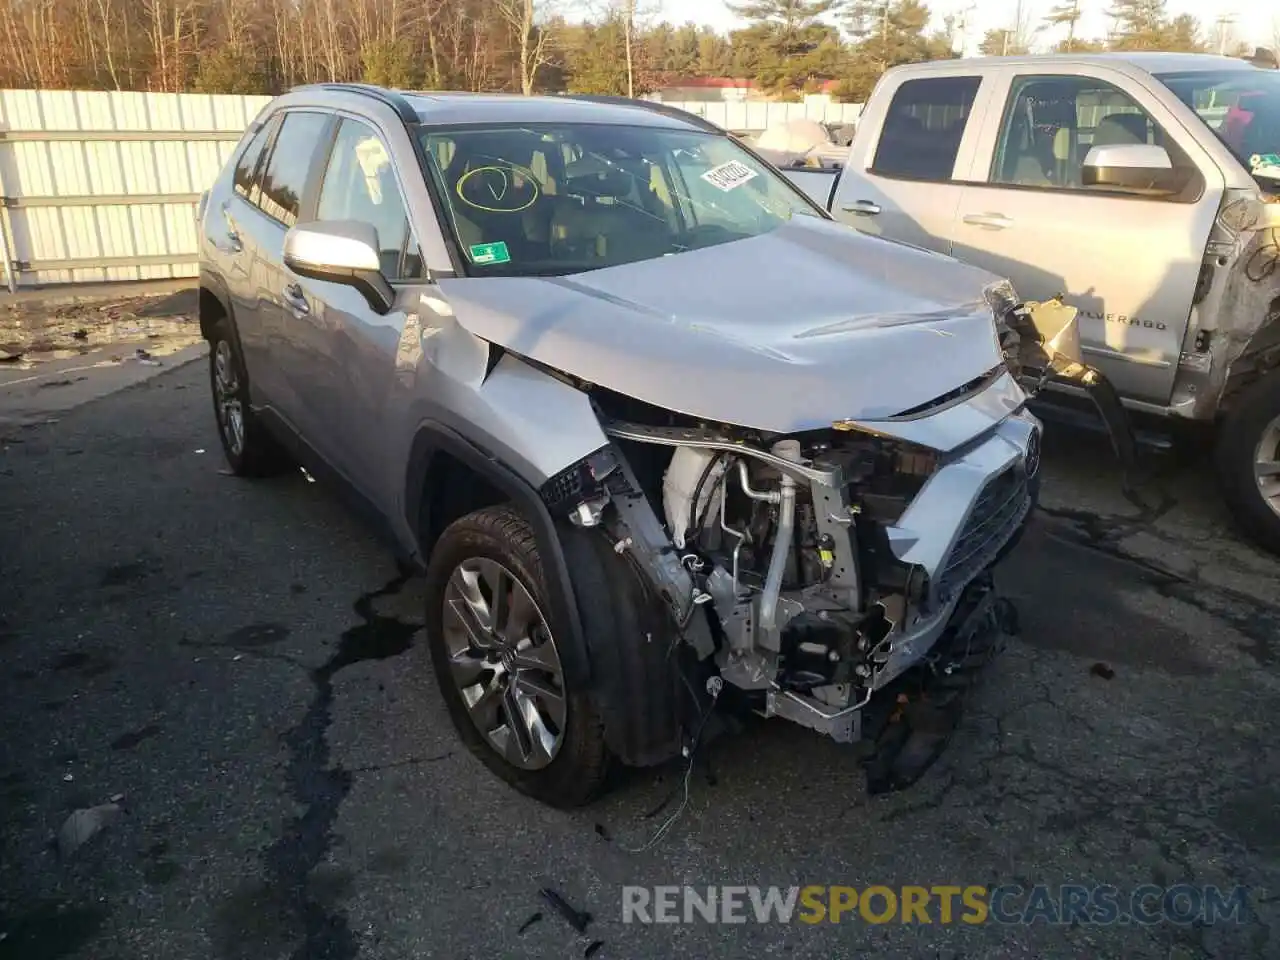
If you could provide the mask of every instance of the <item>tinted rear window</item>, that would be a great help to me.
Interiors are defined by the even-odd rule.
[[[949,181],[952,177],[962,138],[982,78],[976,76],[916,79],[907,81],[898,88],[889,107],[872,166],[873,172],[886,176],[929,181]]]

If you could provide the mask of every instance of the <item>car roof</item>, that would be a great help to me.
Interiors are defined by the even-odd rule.
[[[1128,52],[1114,52],[1087,54],[1067,53],[978,58],[972,61],[956,60],[941,60],[901,67],[895,69],[955,71],[967,62],[979,64],[992,63],[1003,65],[1043,67],[1055,64],[1070,64],[1127,65],[1152,74],[1230,70],[1251,71],[1261,69],[1244,60],[1216,55],[1138,51]]]
[[[373,99],[396,111],[403,120],[428,126],[485,123],[583,123],[654,127],[671,129],[723,133],[719,128],[697,115],[656,102],[635,100],[619,97],[576,95],[550,96],[444,91],[406,91],[354,83],[321,83],[295,87],[281,98],[287,102],[317,101],[329,106],[357,109],[357,103],[367,107]]]
[[[649,126],[694,130],[701,129],[693,116],[687,121],[660,111],[660,104],[645,105],[641,102],[603,102],[572,97],[454,92],[412,92],[404,91],[403,95],[417,112],[422,122],[429,125],[447,125],[467,123],[502,123],[515,122],[546,123],[569,122]]]

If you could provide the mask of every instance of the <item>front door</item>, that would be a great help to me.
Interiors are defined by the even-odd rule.
[[[1167,121],[1166,110],[1134,81],[1113,75],[1105,80],[1082,67],[1050,73],[1009,66],[1001,83],[1003,110],[990,110],[984,144],[961,196],[952,232],[952,255],[1010,279],[1022,298],[1039,300],[1061,295],[1079,310],[1084,359],[1101,369],[1123,395],[1158,404],[1169,402],[1207,240],[1225,188],[1220,171],[1183,129]],[[1098,191],[1082,186],[1082,164],[1092,145],[1145,142],[1165,147],[1185,187],[1177,197],[1163,198]]]
[[[308,279],[285,272],[305,301],[312,346],[308,353],[307,383],[298,385],[300,398],[324,423],[325,458],[374,505],[386,511],[400,492],[385,485],[392,473],[384,461],[388,432],[395,428],[386,422],[387,407],[395,383],[397,356],[409,311],[421,309],[412,287],[424,277],[423,260],[410,230],[403,191],[383,137],[368,123],[343,117],[325,165],[316,204],[315,219],[320,222],[355,221],[373,225],[378,235],[382,272],[397,291],[396,303],[386,315],[377,313],[354,286]]]

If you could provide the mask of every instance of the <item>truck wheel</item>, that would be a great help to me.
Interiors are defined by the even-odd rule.
[[[1265,549],[1280,554],[1280,373],[1272,373],[1253,384],[1238,397],[1220,430],[1217,448],[1217,467],[1225,499],[1242,532]]]
[[[585,692],[568,687],[559,649],[547,616],[547,592],[534,533],[521,516],[509,507],[489,507],[466,516],[449,526],[439,538],[428,564],[426,630],[434,674],[456,729],[467,748],[498,776],[533,798],[560,808],[579,806],[595,797],[606,780],[609,763],[601,719]]]
[[[215,325],[210,343],[210,372],[211,390],[218,431],[226,459],[232,471],[238,476],[266,476],[280,473],[289,466],[289,458],[275,439],[254,415],[249,405],[248,382],[244,364],[229,320],[223,318]]]

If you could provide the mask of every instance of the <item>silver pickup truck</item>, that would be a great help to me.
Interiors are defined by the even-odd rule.
[[[1169,54],[958,59],[899,67],[886,72],[868,101],[842,169],[785,168],[788,177],[842,221],[862,231],[946,253],[1010,279],[1020,297],[1043,301],[1059,295],[1078,311],[1083,355],[1113,382],[1130,411],[1162,417],[1169,428],[1186,421],[1216,429],[1216,460],[1225,499],[1243,529],[1264,547],[1280,552],[1280,135],[1280,72],[1217,56]],[[1060,385],[1061,409],[1070,409],[1072,385]]]

